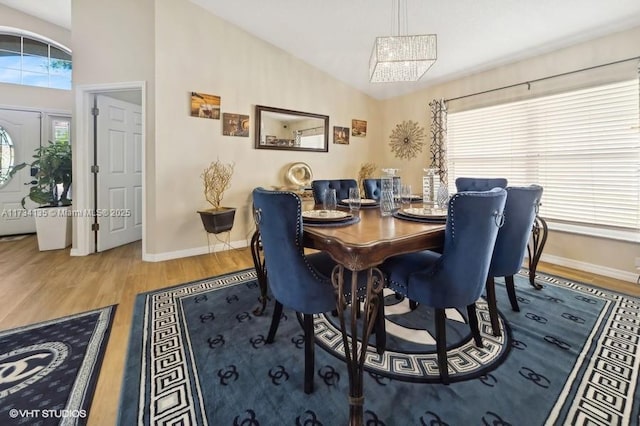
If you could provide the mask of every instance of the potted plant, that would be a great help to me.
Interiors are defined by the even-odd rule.
[[[224,193],[230,186],[235,164],[225,164],[217,160],[209,165],[203,172],[201,176],[204,186],[204,193],[206,200],[213,206],[210,209],[198,211],[205,229],[207,232],[216,234],[230,230],[233,226],[236,209],[231,207],[222,207],[221,204]]]
[[[31,185],[29,192],[21,201],[22,207],[26,209],[26,200],[28,199],[41,206],[34,211],[39,250],[47,250],[64,248],[71,244],[71,216],[69,212],[71,204],[70,191],[72,180],[72,162],[71,147],[68,140],[56,140],[37,148],[33,156],[34,160],[32,163],[22,163],[13,167],[10,172],[10,176],[14,176],[20,170],[28,166],[31,168],[32,180],[25,185]]]

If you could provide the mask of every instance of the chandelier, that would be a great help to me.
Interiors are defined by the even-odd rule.
[[[404,6],[404,35],[401,36],[400,5],[398,0],[397,10],[398,36],[376,37],[370,59],[369,68],[370,82],[399,82],[416,81],[421,78],[437,59],[437,38],[436,34],[420,35],[406,35],[407,29],[406,2]]]

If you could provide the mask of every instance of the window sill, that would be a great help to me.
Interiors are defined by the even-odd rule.
[[[547,223],[549,230],[558,231],[588,236],[616,240],[635,243],[640,243],[640,231],[626,231],[600,228],[591,226],[562,223],[548,221]]]

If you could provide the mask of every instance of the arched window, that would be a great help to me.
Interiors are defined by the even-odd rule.
[[[36,34],[18,30],[12,31],[6,28],[0,28],[0,82],[60,89],[71,90],[72,86],[72,63],[71,50],[58,43]]]

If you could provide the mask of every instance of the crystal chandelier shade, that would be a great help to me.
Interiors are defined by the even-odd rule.
[[[400,82],[417,81],[425,74],[437,59],[437,37],[434,33],[429,35],[415,35],[380,37],[376,38],[370,59],[369,72],[371,82]]]

